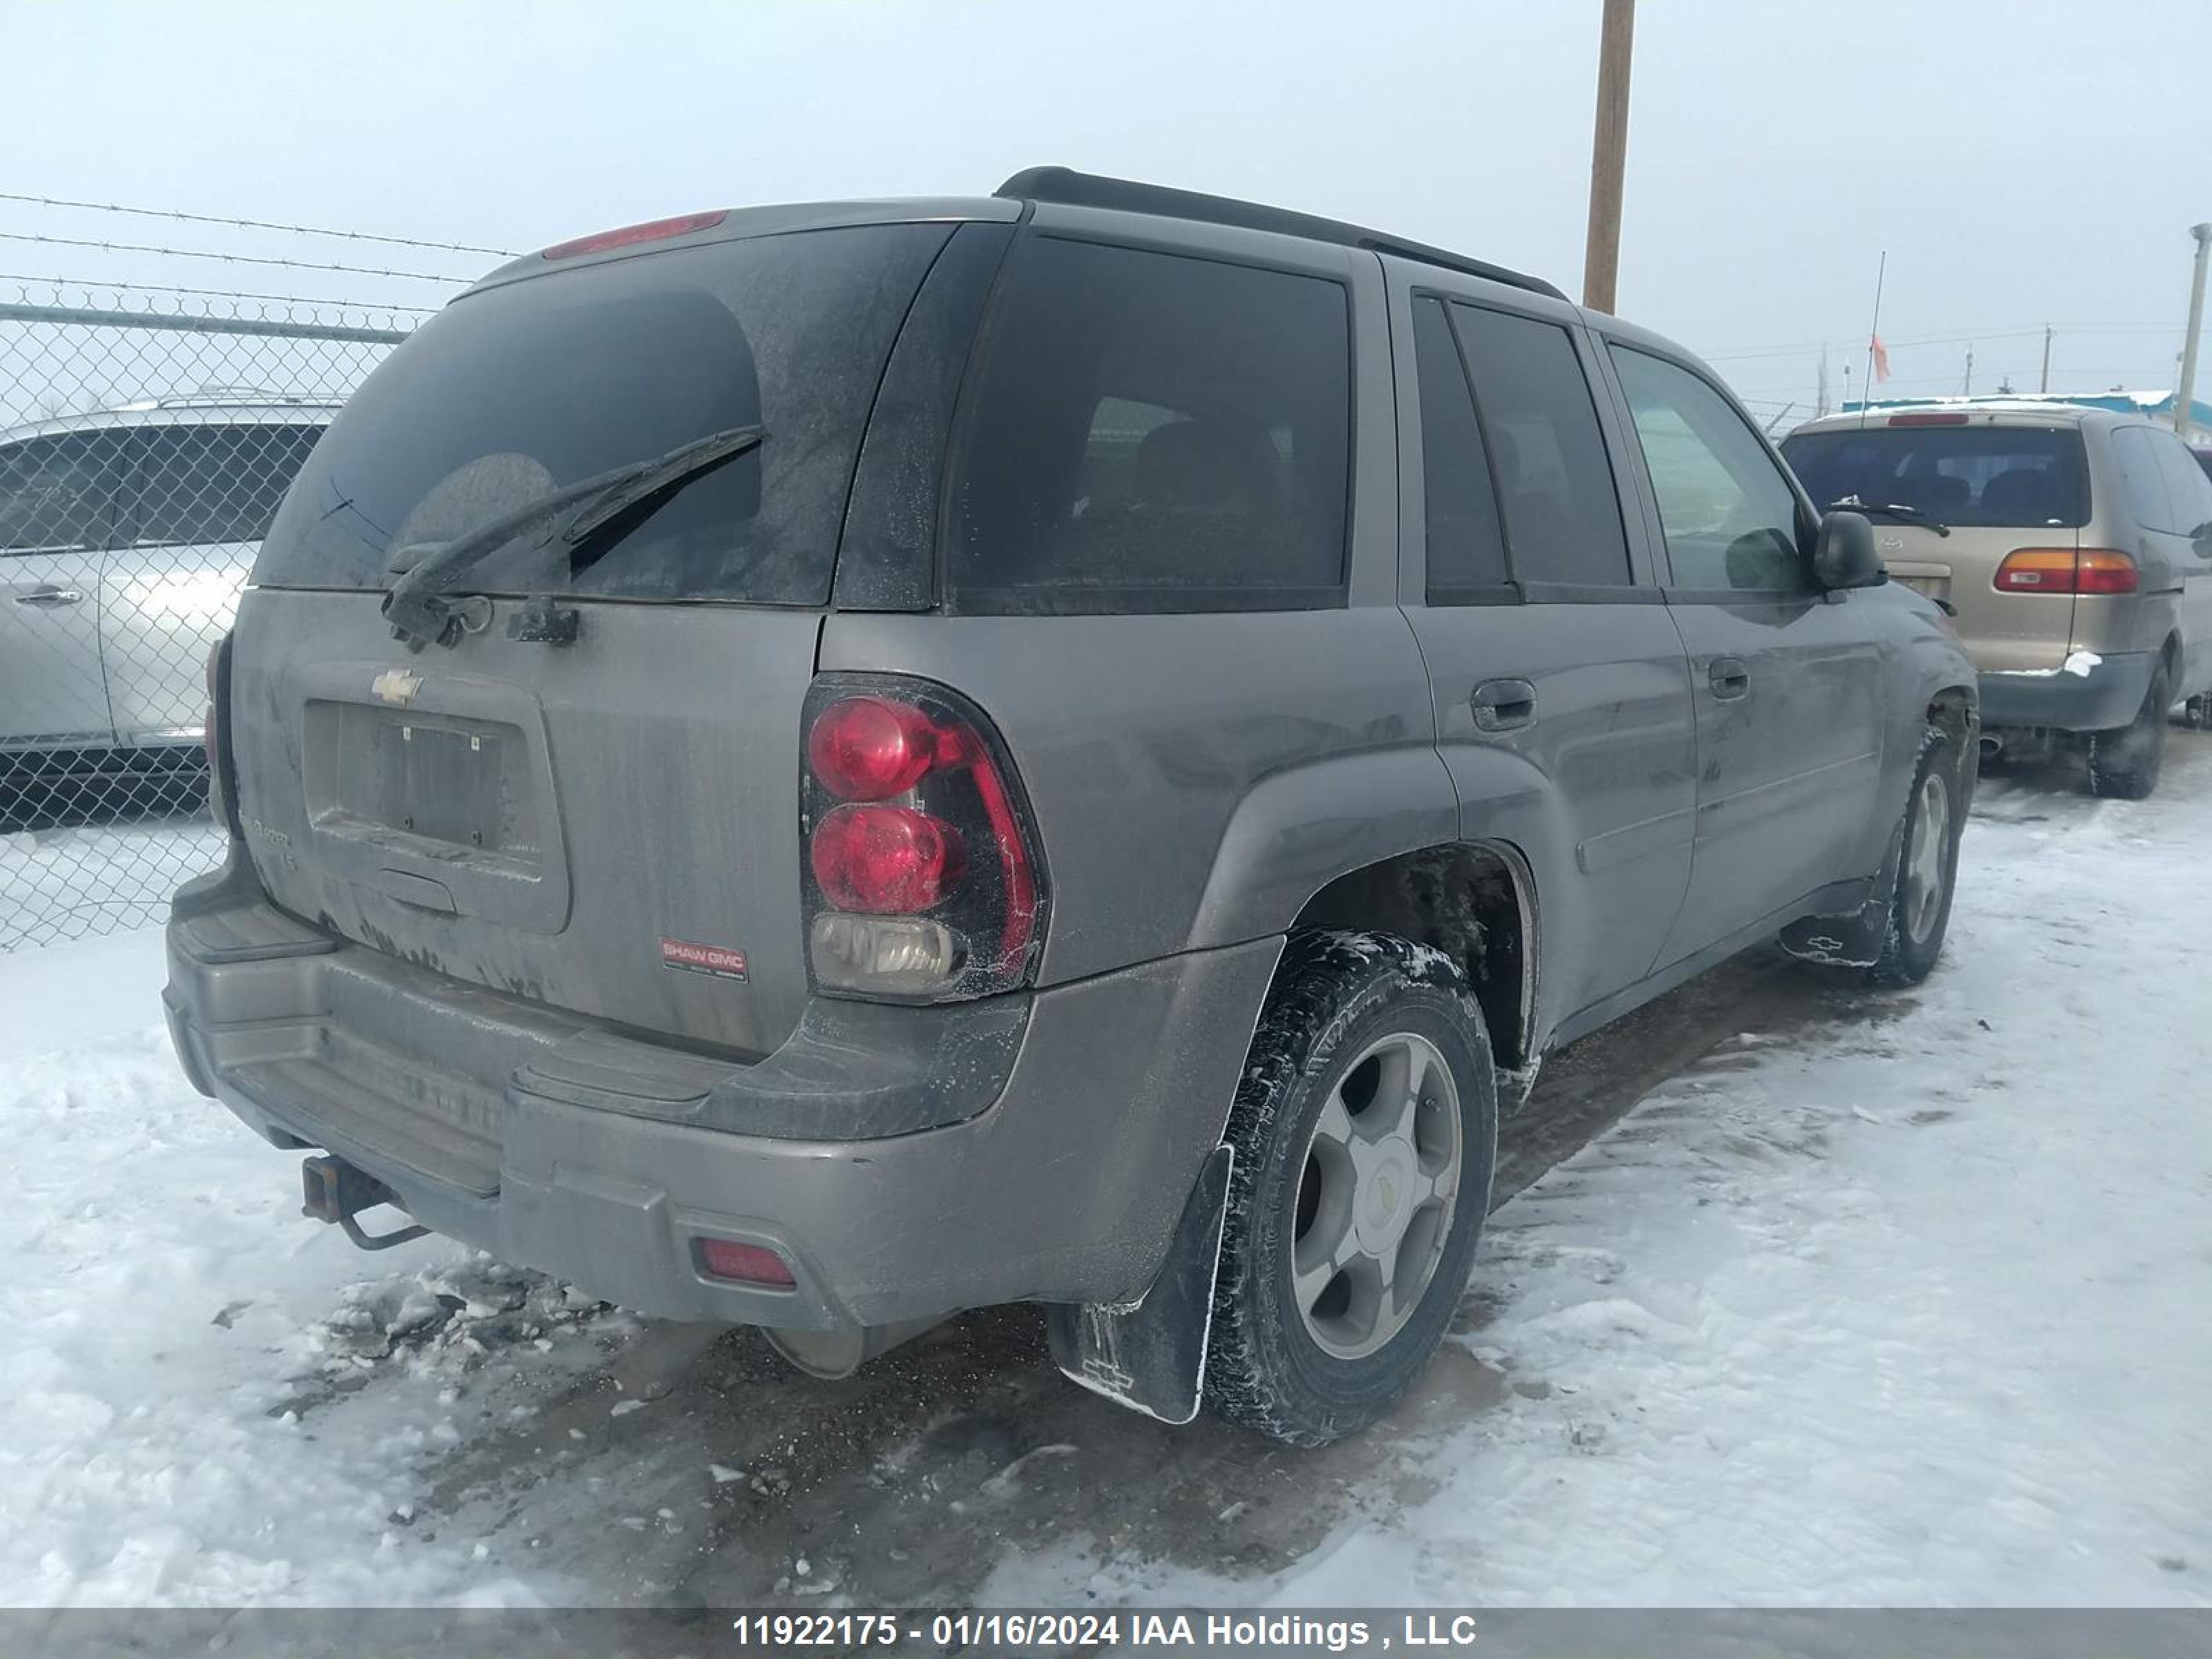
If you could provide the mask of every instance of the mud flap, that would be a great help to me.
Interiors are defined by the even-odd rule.
[[[1171,1425],[1188,1423],[1196,1416],[1200,1397],[1234,1154],[1230,1145],[1216,1146],[1202,1166],[1158,1273],[1139,1299],[1121,1304],[1053,1304],[1048,1310],[1048,1333],[1054,1361],[1070,1380]]]
[[[1784,951],[1801,960],[1832,966],[1870,967],[1880,960],[1886,940],[1901,866],[1904,828],[1901,817],[1869,897],[1857,911],[1841,915],[1806,917],[1787,926],[1778,937]]]

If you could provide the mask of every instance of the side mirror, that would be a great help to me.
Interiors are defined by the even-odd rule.
[[[1872,522],[1862,514],[1846,510],[1830,510],[1820,520],[1812,564],[1814,579],[1819,586],[1830,592],[1880,586],[1887,580],[1887,573],[1876,550]]]

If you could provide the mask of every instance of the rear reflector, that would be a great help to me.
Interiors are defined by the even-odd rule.
[[[790,1267],[777,1252],[768,1247],[720,1239],[703,1238],[699,1241],[701,1259],[707,1272],[714,1277],[740,1282],[784,1288],[793,1287],[796,1280]]]
[[[1994,586],[1997,592],[2022,593],[2114,594],[2136,592],[2139,574],[2134,561],[2126,553],[2106,549],[2024,548],[2008,553],[1995,574]]]
[[[728,210],[719,210],[661,219],[602,232],[557,244],[544,249],[540,257],[550,261],[680,236],[720,224],[727,216]]]
[[[1887,425],[1894,428],[1956,426],[1967,424],[1970,417],[1963,413],[1934,413],[1900,414],[1889,417]]]

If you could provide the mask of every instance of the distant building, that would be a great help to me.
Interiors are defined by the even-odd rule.
[[[2021,406],[2041,404],[2082,406],[2117,412],[2142,414],[2171,425],[2175,405],[2176,392],[2169,391],[2119,391],[2090,393],[2020,393],[1845,400],[1838,412],[1851,413],[1858,410],[1937,407],[1958,408]],[[2198,399],[2191,399],[2189,426],[2183,434],[2192,445],[2212,446],[2212,405]]]

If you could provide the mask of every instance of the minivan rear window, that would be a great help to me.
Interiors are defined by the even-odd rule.
[[[2079,527],[2089,520],[2089,493],[2080,428],[1978,425],[1894,427],[1881,426],[1792,434],[1781,447],[1817,507],[1824,510],[1850,495],[1871,504],[1906,506],[1947,526]]]
[[[470,590],[813,605],[828,602],[840,527],[863,429],[902,319],[951,229],[939,223],[828,228],[674,249],[561,270],[465,296],[421,328],[368,377],[308,459],[266,538],[253,577],[262,586],[384,589],[399,550],[457,538],[551,490],[732,428],[761,424],[769,434],[760,447],[696,477],[579,569],[543,532],[529,533],[469,571]]]

